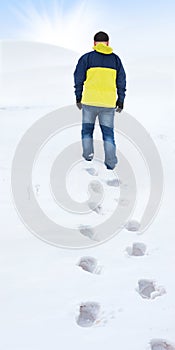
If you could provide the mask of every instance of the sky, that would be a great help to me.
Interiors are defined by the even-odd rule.
[[[135,0],[117,0],[106,1],[96,0],[13,0],[0,0],[0,40],[5,40],[9,39],[37,41],[66,47],[76,51],[81,51],[91,49],[93,40],[94,33],[100,30],[106,31],[110,36],[112,46],[116,47],[123,54],[132,54],[133,51],[138,54],[151,52],[155,55],[174,55],[173,38],[173,32],[175,32],[174,16],[175,10],[175,4],[174,0],[154,0],[141,1]]]

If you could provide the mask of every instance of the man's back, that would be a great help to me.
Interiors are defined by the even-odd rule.
[[[79,60],[74,74],[76,91],[79,99],[79,92],[81,95],[81,101],[83,104],[102,107],[108,107],[114,108],[116,105],[116,89],[117,87],[118,98],[120,95],[120,101],[122,102],[125,96],[126,76],[120,59],[115,53],[114,55],[112,48],[102,43],[99,43],[93,47],[94,51],[84,54]]]

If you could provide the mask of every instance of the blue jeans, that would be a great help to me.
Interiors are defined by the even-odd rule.
[[[116,155],[116,148],[114,136],[114,122],[115,108],[98,107],[94,106],[82,105],[82,129],[81,133],[82,137],[83,157],[87,160],[92,160],[94,154],[93,133],[96,119],[97,115],[102,133],[104,148],[105,155],[105,159],[104,163],[108,169],[114,169],[114,168],[118,161]]]

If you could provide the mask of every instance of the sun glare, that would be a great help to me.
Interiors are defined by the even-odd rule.
[[[95,20],[92,13],[88,13],[87,5],[87,1],[82,1],[78,3],[70,9],[65,10],[57,1],[50,1],[50,6],[49,10],[43,7],[39,10],[35,7],[31,5],[26,7],[17,8],[13,9],[18,17],[19,18],[20,28],[18,32],[18,37],[23,40],[27,40],[40,42],[52,44],[79,51],[92,44],[91,38],[96,30]]]

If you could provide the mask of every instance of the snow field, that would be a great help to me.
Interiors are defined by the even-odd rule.
[[[173,104],[169,103],[172,62],[169,62],[169,71],[159,75],[163,68],[161,60],[150,58],[150,68],[143,62],[139,68],[138,62],[128,62],[128,69],[134,75],[129,77],[130,92],[127,102],[127,110],[137,118],[149,131],[159,151],[164,168],[165,184],[164,196],[160,210],[155,220],[145,233],[139,234],[139,219],[144,207],[147,193],[146,177],[141,179],[138,203],[134,215],[126,224],[122,231],[111,240],[89,249],[77,250],[59,249],[43,242],[30,233],[20,220],[14,208],[10,187],[10,172],[15,149],[22,136],[33,123],[51,111],[61,106],[74,103],[72,92],[72,73],[74,64],[78,56],[58,48],[46,45],[3,42],[1,46],[3,63],[1,77],[0,130],[1,207],[2,219],[0,254],[0,276],[1,286],[0,290],[1,310],[0,317],[1,347],[7,350],[73,349],[80,350],[110,349],[135,350],[175,350],[175,340],[174,333],[175,308],[174,293],[175,288],[174,273],[175,260],[174,249],[174,216],[172,211],[175,193],[174,182],[175,170],[173,166],[175,153],[175,141],[173,129],[172,109]],[[86,220],[62,215],[60,220],[68,226],[76,226],[93,241],[92,227],[109,217],[117,204],[120,186],[115,188],[107,185],[102,164],[97,174],[92,165],[90,172],[80,163],[70,173],[74,180],[74,189],[71,185],[70,175],[67,180],[67,187],[70,195],[80,201],[88,196],[86,190],[88,181],[99,178],[105,190],[105,196],[100,212],[92,212],[88,229]],[[49,216],[53,216],[55,220],[59,220],[59,216],[45,188],[47,180],[46,170],[53,161],[48,156],[60,142],[56,140],[41,156],[34,170],[33,185],[37,199]],[[155,65],[157,65],[157,80],[150,82]],[[140,166],[134,155],[135,169]],[[79,129],[72,133],[79,138]],[[123,205],[127,205],[127,198],[122,198]],[[146,75],[148,67],[151,76]],[[68,68],[63,70],[63,62]],[[149,111],[146,107],[149,98]],[[118,139],[119,148],[122,142]],[[168,106],[165,113],[164,105]],[[11,58],[13,52],[13,66]],[[163,99],[160,107],[161,95]]]

